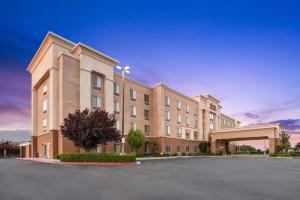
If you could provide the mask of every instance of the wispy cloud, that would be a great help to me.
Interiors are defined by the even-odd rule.
[[[29,130],[3,130],[1,131],[0,132],[0,141],[8,141],[6,140],[17,142],[22,142],[29,141],[31,137],[31,131]]]
[[[250,113],[245,113],[245,116],[251,119],[258,119],[260,116],[258,114]]]
[[[298,132],[298,130],[300,135],[300,119],[288,119],[284,120],[277,120],[270,123],[278,123],[282,124],[285,129],[290,131],[294,131]]]

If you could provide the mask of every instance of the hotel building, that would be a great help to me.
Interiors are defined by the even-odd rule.
[[[121,130],[121,118],[122,106],[121,99],[123,91],[125,96],[124,113],[125,117],[124,126],[124,134],[127,135],[130,129],[139,129],[143,131],[147,139],[158,142],[158,151],[163,153],[198,152],[198,144],[202,141],[211,141],[211,135],[214,131],[227,130],[239,130],[240,122],[221,113],[221,106],[219,100],[207,94],[189,97],[169,87],[163,83],[159,83],[152,87],[129,78],[125,79],[124,92],[121,87],[121,76],[114,72],[114,67],[118,64],[117,60],[81,43],[74,43],[53,33],[49,32],[36,53],[26,71],[31,72],[32,82],[32,142],[27,146],[26,157],[43,157],[52,158],[58,154],[82,151],[69,140],[61,135],[60,128],[68,114],[87,108],[91,110],[102,109],[110,113],[114,113],[117,120],[117,128]],[[121,144],[111,143],[105,147],[106,152],[118,152]],[[126,143],[124,152],[130,152],[130,146]],[[222,144],[212,143],[214,151]],[[102,151],[104,147],[99,147],[96,151]],[[144,151],[150,151],[146,147]]]

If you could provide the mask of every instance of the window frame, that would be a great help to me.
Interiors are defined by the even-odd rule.
[[[100,96],[93,95],[92,98],[92,103],[93,109],[101,109],[102,107],[102,100]],[[98,107],[98,103],[99,101],[99,105]]]
[[[115,95],[119,96],[120,94],[120,84],[115,82],[114,83],[114,95]]]
[[[137,110],[135,105],[131,105],[131,117],[136,117],[137,113]]]
[[[92,87],[95,89],[101,90],[102,86],[102,77],[101,76],[96,74],[92,74]]]
[[[137,95],[136,90],[135,90],[131,88],[130,89],[130,99],[134,101],[136,101],[137,97]]]
[[[149,105],[150,103],[150,95],[146,94],[144,94],[144,103],[145,105]]]

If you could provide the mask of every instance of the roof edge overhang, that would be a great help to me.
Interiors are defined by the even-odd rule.
[[[98,59],[100,60],[104,60],[109,64],[112,66],[114,66],[119,63],[119,61],[97,50],[86,45],[82,43],[78,43],[72,48],[71,52],[78,56],[78,55],[83,54],[85,54]]]
[[[73,42],[54,33],[50,31],[46,34],[46,35],[44,39],[38,49],[28,66],[27,69],[28,72],[32,73],[48,48],[52,43],[56,43],[67,48],[71,50],[75,45]]]

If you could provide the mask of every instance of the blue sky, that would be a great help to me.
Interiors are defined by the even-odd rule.
[[[195,95],[205,93],[209,93],[222,101],[224,113],[238,118],[246,124],[251,123],[266,123],[280,120],[292,134],[300,133],[300,92],[299,88],[300,78],[300,1],[265,1],[261,0],[243,1],[180,1],[174,0],[154,1],[56,1],[32,1],[2,1],[0,9],[0,114],[0,131],[30,129],[30,76],[25,70],[38,47],[48,31],[54,32],[76,42],[82,42],[107,54],[121,61],[121,65],[130,65],[132,69],[131,77],[151,85],[162,82],[188,95]]]

